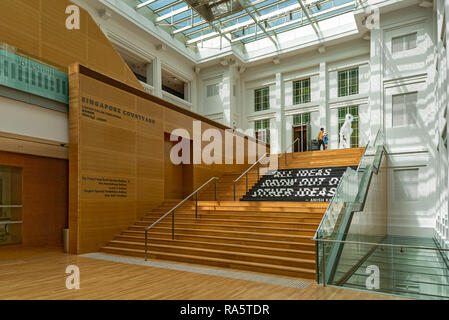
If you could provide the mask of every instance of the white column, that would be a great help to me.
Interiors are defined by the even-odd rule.
[[[443,22],[446,24],[446,47],[449,42],[449,0],[445,0],[444,2],[444,6],[446,14],[446,21]],[[447,48],[446,50],[447,78],[445,79],[449,79],[449,48]],[[448,112],[447,114],[449,114],[449,93],[446,91],[444,91],[445,96],[446,106],[445,107]],[[449,205],[449,201],[447,202],[448,206],[445,211],[446,213],[446,218],[448,218]],[[448,181],[445,182],[447,190],[449,189],[449,174],[448,176]],[[446,238],[446,248],[449,248],[449,238]],[[448,235],[449,233],[449,225],[446,225],[446,231]],[[449,160],[449,148],[445,151],[448,152],[447,157]],[[447,130],[449,130],[449,121],[447,121]],[[445,255],[449,258],[449,252]],[[448,81],[445,83],[449,83],[449,80],[445,80]]]
[[[382,72],[383,74],[382,61],[383,47],[382,30],[378,29],[371,29],[370,68],[370,74],[370,116],[371,138],[374,139],[375,135],[380,128],[383,128],[383,97]]]
[[[232,125],[232,119],[231,100],[230,102],[231,96],[231,76],[232,78],[231,72],[232,74],[231,69],[233,67],[229,67],[223,74],[222,90],[221,94],[223,103],[222,102],[223,112],[223,124],[229,127],[233,126]]]
[[[283,78],[281,73],[276,73],[275,91],[274,94],[275,105],[270,107],[275,113],[275,118],[270,121],[271,132],[270,145],[272,153],[280,153],[284,149],[287,144],[285,135],[285,122],[284,109]]]
[[[233,128],[236,123],[234,123],[234,116],[237,115],[238,110],[237,109],[237,97],[233,94],[235,94],[234,88],[236,91],[237,89],[236,77],[238,76],[237,66],[236,65],[232,65],[229,69],[229,92],[230,114],[230,122],[229,127]]]
[[[162,97],[162,81],[161,62],[159,58],[155,57],[151,63],[147,64],[147,83],[153,86],[154,88],[154,95],[160,97]]]
[[[186,82],[185,84],[184,82],[184,100],[191,102],[189,101],[191,101],[190,96],[190,83]]]
[[[199,77],[197,73],[195,73],[193,79],[190,84],[190,98],[189,102],[193,103],[192,104],[192,111],[197,113],[201,113],[200,100],[201,95],[201,91],[199,85]]]
[[[333,134],[339,134],[337,133],[330,132],[330,120],[328,108],[329,84],[328,77],[327,62],[320,62],[319,81],[320,94],[319,109],[320,119],[319,124],[320,122],[320,128],[325,128],[325,131],[327,131],[329,136]],[[313,136],[312,139],[316,139]]]

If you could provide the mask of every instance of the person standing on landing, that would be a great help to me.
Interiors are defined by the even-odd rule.
[[[324,128],[321,128],[318,136],[319,148],[320,151],[321,149],[321,145],[323,146],[323,150],[325,150],[324,135]]]
[[[328,148],[328,135],[326,131],[324,134],[324,139],[323,137],[325,148],[323,149],[327,150]]]

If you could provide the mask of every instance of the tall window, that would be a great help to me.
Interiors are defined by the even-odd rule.
[[[255,130],[256,138],[261,141],[263,141],[269,144],[270,142],[270,119],[266,119],[262,120],[259,120],[255,121]]]
[[[392,51],[393,53],[405,51],[413,49],[417,47],[417,32],[410,34],[393,38],[392,39]]]
[[[219,96],[219,84],[217,83],[215,84],[207,85],[207,97]]]
[[[350,143],[351,148],[355,148],[359,146],[359,123],[358,110],[358,106],[348,106],[350,107],[346,107],[340,108],[338,110],[338,133],[340,133],[340,130],[343,125],[345,121],[346,114],[351,114],[354,118],[352,122],[352,126],[353,132],[351,136]]]
[[[307,125],[310,123],[310,113],[305,113],[301,114],[298,114],[293,116],[293,124],[294,126]]]
[[[308,79],[305,79],[293,82],[293,104],[295,105],[305,103],[307,103],[311,101],[310,83],[311,82],[309,77]]]
[[[359,93],[359,68],[354,68],[347,70],[338,72],[338,96],[340,97],[357,94]]]
[[[400,127],[404,127],[416,125],[417,109],[417,92],[397,95],[392,96],[392,127],[395,128]]]
[[[255,111],[257,111],[268,110],[270,106],[269,105],[269,87],[265,87],[265,88],[256,89],[255,92]]]

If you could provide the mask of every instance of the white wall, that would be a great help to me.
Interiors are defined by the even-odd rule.
[[[311,112],[312,138],[316,138],[320,127],[325,127],[330,137],[330,149],[338,147],[337,109],[341,107],[359,105],[359,145],[364,146],[381,128],[385,134],[391,157],[388,169],[388,192],[392,194],[394,187],[393,176],[396,169],[419,168],[419,203],[389,201],[390,232],[399,234],[412,232],[418,235],[428,234],[434,227],[436,219],[447,226],[448,198],[447,150],[441,141],[441,134],[449,124],[444,118],[448,108],[447,77],[448,51],[443,49],[438,40],[442,23],[447,25],[449,0],[435,0],[436,16],[431,8],[420,8],[415,1],[393,1],[370,0],[370,4],[377,3],[382,6],[380,28],[371,30],[369,41],[362,39],[369,30],[357,26],[352,12],[319,23],[324,38],[325,52],[319,53],[317,49],[321,44],[310,26],[278,35],[284,46],[276,51],[270,40],[266,38],[241,46],[230,46],[225,41],[221,43],[216,39],[204,42],[196,54],[196,58],[203,63],[199,75],[194,72],[195,53],[189,58],[170,49],[163,51],[156,49],[160,42],[125,18],[115,15],[108,21],[100,19],[92,6],[91,13],[111,40],[150,62],[155,59],[165,68],[191,84],[192,110],[231,127],[252,130],[256,120],[270,119],[272,130],[277,129],[280,135],[271,135],[272,153],[284,150],[293,140],[292,127],[294,114]],[[393,94],[418,91],[418,126],[410,128],[392,128],[391,123]],[[346,97],[338,97],[337,88],[338,71],[359,66],[359,94]],[[294,106],[292,99],[292,81],[311,77],[311,102]],[[391,38],[418,31],[418,48],[405,52],[393,54],[391,50]],[[254,112],[254,89],[270,86],[270,110]],[[220,94],[212,98],[206,98],[206,85],[219,82]],[[229,62],[231,58],[235,62],[224,66],[219,62],[223,59]],[[280,63],[274,64],[272,58],[279,54]],[[440,73],[436,74],[436,61],[439,61]],[[446,7],[446,19],[443,23],[443,8]],[[444,237],[443,231],[437,229],[438,236]],[[438,173],[443,170],[446,181]]]
[[[371,33],[371,72],[372,72],[370,97],[372,122],[371,133],[378,129],[374,129],[378,122],[386,137],[390,159],[388,166],[388,187],[389,233],[400,235],[431,236],[434,228],[436,213],[436,178],[438,174],[436,170],[435,115],[437,111],[433,94],[435,71],[434,59],[435,37],[433,27],[433,10],[414,6],[403,10],[389,12],[381,16],[380,30]],[[416,126],[393,128],[392,123],[392,99],[393,95],[418,92],[417,115],[417,122]],[[395,189],[401,186],[396,186],[395,171],[417,169],[418,173],[417,192],[414,199],[405,200],[395,198]],[[397,53],[392,53],[392,37],[410,34],[416,31],[418,36],[417,48]]]
[[[434,235],[442,247],[448,249],[449,247],[449,203],[448,199],[449,191],[449,186],[448,161],[447,134],[444,138],[444,133],[448,128],[447,113],[448,115],[449,101],[448,85],[449,73],[449,53],[447,46],[449,36],[447,31],[449,27],[449,0],[445,0],[436,2],[436,10],[434,22],[434,27],[436,31],[437,46],[436,47],[436,62],[438,67],[437,80],[434,92],[437,108],[437,113],[434,122],[438,123],[436,136],[438,143],[436,171],[439,173],[437,181],[436,222],[434,231]],[[443,44],[444,39],[446,42],[446,49]],[[445,35],[443,32],[444,28],[446,31]],[[446,254],[449,258],[449,253]]]
[[[0,96],[0,124],[0,131],[3,132],[54,141],[64,143],[69,143],[68,114],[29,104],[3,97]]]
[[[183,106],[197,112],[196,107],[198,106],[197,95],[197,82],[196,75],[194,71],[195,63],[182,54],[167,46],[161,47],[162,42],[149,34],[143,29],[123,16],[111,11],[112,17],[106,20],[99,17],[98,8],[103,7],[94,1],[76,0],[83,8],[87,10],[103,32],[114,45],[129,54],[149,63],[154,62],[158,68],[167,70],[181,80],[189,84],[189,91],[190,103],[183,105],[180,100],[166,93],[166,99],[173,99],[173,103]],[[154,94],[162,97],[161,89],[155,88]],[[160,87],[160,78],[157,83]],[[127,4],[123,8],[128,8]],[[121,7],[120,3],[116,4]]]
[[[304,54],[292,56],[282,60],[277,65],[270,62],[259,64],[246,70],[241,76],[244,87],[243,117],[251,128],[255,120],[271,118],[273,128],[280,128],[280,135],[277,140],[271,140],[272,148],[276,143],[280,146],[275,150],[285,150],[293,141],[292,127],[294,114],[311,112],[311,123],[312,127],[311,138],[316,139],[320,127],[325,127],[330,137],[330,148],[338,148],[337,108],[354,105],[359,105],[360,119],[360,146],[364,146],[367,142],[369,137],[369,106],[368,102],[370,82],[369,53],[369,42],[364,40],[355,40],[327,48],[325,53],[321,54],[314,50]],[[346,97],[338,97],[337,88],[338,71],[355,67],[359,67],[359,94]],[[311,78],[311,102],[295,105],[293,103],[293,81]],[[254,90],[265,86],[270,86],[270,110],[254,112]],[[277,98],[276,93],[279,89],[282,93],[282,98]],[[280,83],[276,79],[281,79]]]

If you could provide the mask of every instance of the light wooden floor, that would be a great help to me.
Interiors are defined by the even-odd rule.
[[[328,287],[324,288],[312,282],[306,289],[299,289],[207,275],[98,260],[82,257],[63,254],[60,249],[15,247],[1,247],[0,252],[0,299],[166,299],[170,300],[199,299],[209,300],[214,299],[226,300],[253,299],[257,300],[276,299],[286,300],[295,299],[399,299],[391,296],[373,294],[351,290]],[[65,270],[67,266],[72,264],[77,265],[80,269],[81,290],[68,290],[65,286],[66,277]]]

